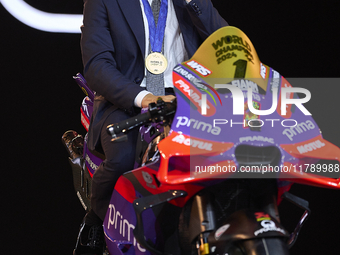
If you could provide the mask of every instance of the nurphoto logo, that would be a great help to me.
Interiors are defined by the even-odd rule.
[[[295,105],[301,110],[304,115],[312,115],[303,105],[303,103],[307,103],[311,98],[311,94],[310,91],[304,88],[292,87],[282,87],[281,90],[281,115],[287,115],[287,108],[289,104]],[[233,115],[244,115],[244,95],[241,89],[235,86],[228,84],[215,84],[215,89],[229,89],[232,94],[233,102]],[[252,98],[253,96],[253,92],[251,87],[247,87],[247,102],[249,111],[254,114],[259,115],[269,115],[273,113],[277,109],[278,105],[278,87],[272,88],[272,105],[270,109],[263,110],[255,109]],[[202,96],[201,111],[201,115],[206,115],[207,110],[206,107],[207,106],[206,97]],[[286,97],[291,93],[301,93],[306,96],[303,98],[290,98]]]

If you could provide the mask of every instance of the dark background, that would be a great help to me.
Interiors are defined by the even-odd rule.
[[[0,5],[0,51],[0,79],[2,99],[1,144],[1,171],[2,189],[0,254],[72,254],[78,228],[84,213],[73,189],[71,171],[67,161],[67,154],[61,143],[61,136],[69,128],[84,134],[84,130],[80,123],[79,106],[84,96],[72,79],[72,75],[82,71],[82,66],[79,42],[80,34],[60,34],[39,31],[22,24],[13,17]],[[238,1],[214,0],[214,4],[229,24],[238,27],[245,32],[252,41],[262,62],[276,69],[285,77],[339,77],[339,63],[340,49],[338,41],[340,25],[338,0],[312,1]],[[311,217],[303,228],[296,244],[291,250],[291,254],[339,254],[338,247],[340,223],[340,191],[295,185],[291,192],[310,201]],[[340,142],[338,110],[339,105],[336,97],[340,91],[340,87],[335,86],[326,88],[321,85],[309,88],[313,96],[307,107],[323,132],[324,138],[340,147]],[[31,5],[44,11],[58,13],[82,13],[82,0],[25,0]],[[296,212],[290,207],[284,207],[281,214],[286,216],[288,230],[292,230],[301,211]],[[326,114],[325,109],[333,112]]]

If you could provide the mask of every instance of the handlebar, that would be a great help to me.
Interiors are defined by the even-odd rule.
[[[142,125],[148,123],[155,122],[159,122],[163,121],[166,117],[170,116],[175,113],[176,109],[176,101],[169,103],[164,102],[161,98],[155,103],[150,103],[148,107],[148,111],[120,122],[107,126],[107,130],[108,134],[112,137],[111,141],[116,142],[124,141],[127,139],[126,135],[120,136],[116,136],[121,133],[125,133],[130,130],[134,128]]]

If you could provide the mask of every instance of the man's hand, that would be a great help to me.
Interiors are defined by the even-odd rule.
[[[175,96],[171,95],[156,96],[152,94],[147,94],[142,100],[141,107],[142,105],[142,108],[148,107],[149,104],[153,102],[157,103],[158,98],[162,98],[162,100],[166,102],[170,102],[174,100],[175,98]]]

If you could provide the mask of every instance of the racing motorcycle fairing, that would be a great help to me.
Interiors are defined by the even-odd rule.
[[[173,242],[173,238],[177,237],[177,227],[179,224],[178,220],[184,207],[190,206],[192,212],[197,210],[197,213],[191,213],[190,217],[190,221],[202,221],[202,224],[195,224],[191,222],[189,231],[190,235],[189,240],[195,238],[202,230],[199,226],[207,226],[207,221],[199,215],[210,210],[204,209],[205,203],[195,207],[193,203],[188,201],[196,201],[196,197],[200,197],[198,194],[206,188],[210,186],[213,191],[215,188],[215,184],[219,182],[221,187],[228,190],[228,183],[223,183],[224,179],[209,180],[193,183],[186,183],[175,185],[162,184],[157,180],[155,166],[151,164],[151,167],[145,166],[127,173],[120,177],[115,187],[104,223],[104,231],[110,251],[114,251],[118,254],[163,254],[165,248],[169,242]],[[287,233],[274,217],[268,215],[266,211],[257,210],[245,213],[239,211],[237,215],[248,215],[247,218],[237,216],[233,216],[225,219],[222,224],[212,224],[216,229],[204,229],[207,233],[211,232],[209,236],[222,235],[221,228],[229,223],[232,226],[236,225],[239,220],[245,220],[247,225],[250,221],[253,227],[247,230],[247,234],[233,227],[230,231],[226,232],[221,239],[217,238],[213,239],[213,246],[222,248],[224,243],[225,249],[229,247],[224,241],[235,241],[266,237],[281,237],[287,239]],[[169,254],[179,254],[178,250]],[[260,189],[259,192],[271,193]],[[216,199],[211,198],[206,201],[213,201]],[[202,201],[202,196],[197,200]],[[263,220],[267,221],[260,225]],[[222,193],[217,190],[216,193]],[[258,186],[254,184],[254,188]]]
[[[187,184],[177,185],[160,185],[156,178],[157,171],[147,166],[126,173],[120,177],[116,185],[112,196],[107,214],[104,221],[104,232],[111,249],[119,254],[152,254],[144,248],[148,245],[149,250],[164,250],[164,246],[176,237],[178,218],[181,209],[192,196],[200,190],[204,188],[203,186]],[[181,191],[186,189],[186,192]]]
[[[252,94],[252,105],[259,110],[272,109],[275,101],[281,105],[281,88],[288,88],[292,87],[287,80],[276,71],[260,62],[254,47],[248,37],[237,28],[231,26],[222,28],[214,33],[204,42],[191,59],[175,67],[173,73],[173,78],[178,106],[171,128],[173,134],[160,142],[158,146],[160,151],[161,159],[160,167],[157,177],[161,183],[175,184],[184,181],[193,181],[202,177],[225,178],[238,176],[231,173],[216,173],[212,174],[194,172],[197,166],[212,167],[216,163],[227,168],[239,169],[242,165],[237,158],[237,148],[241,146],[253,146],[260,150],[266,150],[265,147],[273,146],[281,154],[277,166],[288,171],[275,173],[272,178],[296,178],[295,182],[300,182],[306,178],[315,179],[330,178],[305,171],[306,164],[315,164],[319,159],[332,160],[338,164],[340,157],[340,148],[323,139],[318,126],[311,116],[306,114],[298,107],[293,104],[286,105],[286,115],[281,114],[279,105],[270,115],[261,115],[253,114],[249,109],[249,100],[248,96]],[[173,177],[168,168],[171,157],[178,157],[190,154],[190,168],[191,174],[181,178]],[[226,84],[239,88],[244,96],[244,113],[235,115],[233,111],[235,104],[235,96],[227,89],[220,85]],[[321,180],[318,184],[330,187],[339,187],[338,173],[331,184]],[[206,96],[206,114],[202,113],[203,96]],[[297,98],[296,93],[290,93],[285,96],[291,99]],[[269,162],[258,160],[257,165],[262,166]],[[273,88],[280,88],[276,96]],[[249,123],[261,123],[253,126]],[[315,183],[314,179],[311,184]]]
[[[94,100],[94,93],[89,87],[84,77],[79,73],[77,73],[73,78],[76,82],[78,85],[89,99],[92,103]]]
[[[169,205],[177,218],[179,212],[199,191],[212,184],[216,178],[232,178],[238,176],[234,173],[195,173],[195,166],[210,166],[217,163],[223,166],[238,169],[242,166],[254,163],[261,165],[269,162],[281,166],[296,165],[316,159],[339,159],[340,150],[322,138],[319,128],[311,116],[306,115],[299,109],[288,104],[286,116],[276,109],[269,117],[252,114],[244,102],[244,115],[234,115],[231,110],[234,105],[230,92],[220,88],[215,84],[230,84],[243,90],[252,89],[252,98],[259,109],[270,109],[276,96],[280,104],[281,94],[273,95],[273,87],[291,87],[288,81],[273,69],[261,63],[252,44],[243,32],[233,27],[226,27],[217,31],[206,40],[191,59],[174,68],[173,78],[177,100],[177,109],[171,127],[170,134],[158,143],[160,159],[128,173],[119,179],[115,188],[104,224],[105,233],[109,241],[123,254],[148,254],[145,248],[147,244],[150,250],[156,253],[163,250],[169,235],[155,236],[160,230],[157,224],[165,206]],[[217,227],[209,236],[209,240],[218,250],[228,249],[225,244],[230,241],[236,241],[241,235],[243,239],[248,239],[272,236],[287,238],[287,233],[276,219],[264,212],[239,211],[225,221],[224,225]],[[135,214],[136,203],[152,199],[166,193],[170,190],[184,191],[186,195],[163,201],[157,206],[146,206]],[[306,173],[302,175],[296,171],[280,176],[287,180],[330,187],[332,184],[321,178],[307,178],[310,174]],[[290,119],[296,120],[297,126],[293,128],[282,125],[273,126],[274,122],[269,122],[259,128],[253,128],[249,125],[238,125],[249,120],[265,121],[266,118],[275,119],[279,123],[286,122]],[[261,157],[257,162],[244,160],[245,156],[258,153],[267,154],[272,151],[268,157]],[[279,181],[278,194],[288,191],[292,183],[283,180]],[[299,146],[316,142],[316,152],[303,151]],[[207,94],[207,113],[202,115],[202,97]],[[121,246],[127,243],[134,246],[134,252],[130,249],[123,253]],[[144,243],[144,248],[135,244],[135,237]],[[125,232],[124,223],[136,231]],[[228,122],[216,126],[216,120],[228,120]],[[260,214],[267,215],[263,219],[255,218]],[[273,173],[270,178],[277,178],[281,175]],[[244,224],[248,227],[239,228],[237,224]],[[295,98],[294,93],[290,93],[289,98]],[[231,121],[238,124],[228,125]],[[262,174],[255,177],[264,178]]]
[[[231,197],[237,194],[220,192],[217,186],[234,191],[233,187],[229,181],[235,179],[238,186],[240,178],[248,178],[248,186],[255,185],[249,191],[251,197],[253,191],[269,195],[272,199],[271,204],[276,206],[275,194],[279,204],[282,194],[289,190],[293,182],[332,188],[339,188],[339,176],[329,178],[305,171],[306,164],[316,164],[319,159],[340,161],[340,149],[323,138],[317,125],[310,115],[305,115],[299,107],[288,103],[285,116],[279,106],[269,115],[254,114],[253,110],[266,110],[281,104],[281,88],[291,88],[289,82],[276,71],[260,61],[254,47],[248,37],[236,27],[226,27],[217,31],[206,40],[191,59],[175,67],[173,73],[173,79],[177,101],[177,110],[171,123],[171,130],[165,135],[163,140],[155,142],[153,148],[157,150],[150,156],[151,160],[143,161],[143,154],[139,155],[139,168],[126,173],[119,178],[115,186],[103,225],[109,252],[116,254],[181,254],[173,244],[183,241],[177,236],[184,210],[190,210],[189,217],[198,224],[189,227],[188,244],[199,237],[205,238],[210,245],[210,250],[203,254],[226,254],[233,242],[271,237],[287,240],[287,233],[274,216],[261,206],[256,209],[237,210],[234,214],[222,213],[218,222],[211,222],[203,227],[207,223],[208,215],[202,216],[203,212],[214,212],[206,209],[215,201],[214,197],[204,196],[204,192],[209,189],[220,195]],[[93,95],[87,92],[85,80],[78,76],[77,82],[89,95],[84,101],[81,109],[84,127],[88,128],[87,122],[92,112]],[[142,138],[149,144],[163,132],[163,123],[153,123],[152,126],[141,126]],[[88,171],[91,176],[102,159],[85,150],[83,156]],[[234,91],[241,91],[243,114],[234,114],[235,100]],[[277,166],[291,171],[283,172],[263,171],[263,166]],[[254,166],[263,172],[239,173],[240,168]],[[206,171],[206,169],[217,169],[216,165],[237,171]],[[265,192],[268,183],[274,184],[275,189]],[[289,93],[286,97],[296,99],[296,93]],[[267,178],[261,185],[257,185],[263,178]],[[290,127],[291,122],[297,124]]]
[[[89,127],[90,121],[90,117],[92,114],[93,110],[94,94],[92,90],[89,87],[84,77],[79,73],[77,73],[73,78],[84,93],[86,96],[83,100],[80,110],[81,112],[81,122],[87,132]]]

